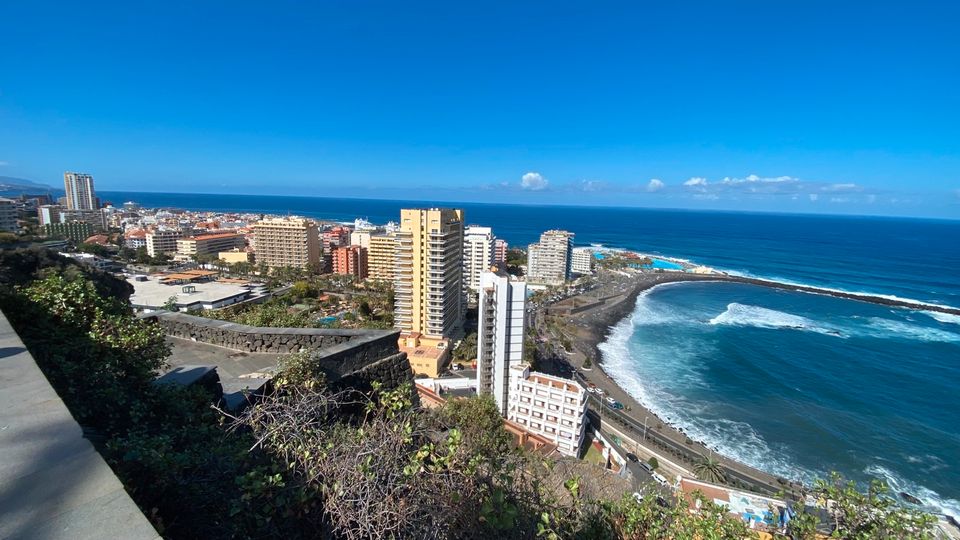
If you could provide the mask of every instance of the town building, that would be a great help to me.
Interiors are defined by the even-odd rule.
[[[368,249],[370,248],[370,239],[373,234],[369,231],[358,230],[350,234],[350,245],[359,246]]]
[[[463,210],[433,208],[429,209],[402,209],[400,227],[396,234],[395,299],[395,324],[401,331],[400,346],[408,355],[415,373],[436,377],[449,354],[450,340],[461,336],[464,316],[462,270],[463,244]],[[414,363],[421,360],[430,367],[421,372]]]
[[[52,223],[45,225],[40,228],[43,236],[54,238],[63,238],[71,240],[75,244],[79,244],[92,235],[94,231],[93,227],[89,223],[81,222],[61,223]]]
[[[177,242],[184,234],[182,230],[178,229],[155,229],[147,232],[145,236],[147,252],[150,257],[156,257],[162,254],[171,254],[177,252]]]
[[[37,208],[38,225],[42,226],[54,223],[58,223],[62,222],[60,214],[61,207],[57,205],[42,205]]]
[[[66,205],[66,210],[84,210],[88,211],[97,210],[99,206],[95,193],[94,186],[93,177],[88,174],[72,172],[64,172],[64,182]]]
[[[191,257],[217,254],[222,251],[227,251],[237,248],[241,248],[245,246],[245,239],[243,235],[232,232],[221,232],[217,233],[207,233],[179,239],[176,242],[176,250],[179,255]]]
[[[498,266],[505,268],[506,264],[508,245],[505,240],[498,238],[494,240],[493,263]]]
[[[123,233],[124,245],[125,247],[136,250],[141,247],[146,247],[146,231],[142,229],[129,229]]]
[[[258,289],[257,285],[215,281],[196,281],[188,279],[174,279],[180,276],[175,274],[171,276],[131,276],[126,281],[133,286],[134,292],[130,299],[131,305],[136,309],[147,313],[162,310],[175,306],[178,311],[218,309],[258,297]]]
[[[507,410],[510,366],[519,364],[523,361],[526,284],[520,281],[512,281],[504,271],[493,272],[487,271],[480,276],[478,312],[477,359],[477,392],[481,395],[487,394],[492,396],[502,416],[506,416]]]
[[[60,209],[59,214],[61,222],[83,222],[88,223],[96,230],[105,230],[107,225],[104,213],[99,210],[80,210]]]
[[[0,198],[0,231],[5,232],[17,232],[19,228],[17,220],[17,207],[14,200],[6,198]]]
[[[292,267],[306,269],[312,265],[319,266],[321,258],[321,245],[318,228],[315,222],[304,218],[290,217],[265,219],[253,224],[257,260],[271,268],[286,267]]]
[[[549,230],[542,234],[538,243],[530,244],[528,248],[527,281],[533,283],[548,285],[560,285],[570,279],[571,274],[573,233],[560,230]]]
[[[350,236],[351,232],[349,228],[342,226],[335,226],[322,231],[322,238],[323,254],[331,254],[335,247],[350,245]]]
[[[369,278],[378,280],[393,281],[396,263],[395,259],[396,255],[396,238],[395,234],[382,234],[380,235],[371,235],[369,239],[368,258],[368,270]]]
[[[342,246],[334,248],[332,260],[333,268],[333,273],[344,275],[352,275],[360,279],[366,279],[368,272],[368,254],[367,249],[357,245],[351,246]]]
[[[253,253],[241,248],[236,248],[228,251],[220,251],[217,255],[219,259],[229,264],[244,263],[253,263]]]
[[[586,275],[593,275],[594,253],[593,248],[587,247],[580,247],[572,249],[572,257],[571,270],[573,274]]]
[[[530,431],[544,436],[556,443],[559,451],[566,456],[578,457],[584,437],[587,420],[587,392],[581,385],[574,381],[531,371],[528,364],[515,364],[510,367],[507,418],[521,425]]]
[[[480,287],[480,278],[482,273],[489,271],[493,263],[494,236],[491,228],[472,225],[465,229],[464,233],[463,256],[463,278],[465,285],[471,292],[476,293]]]

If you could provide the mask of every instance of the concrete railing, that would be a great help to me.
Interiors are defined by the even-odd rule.
[[[0,313],[0,539],[22,538],[69,539],[119,538],[136,540],[161,538],[130,497],[105,461],[82,435],[82,431],[4,316]]]

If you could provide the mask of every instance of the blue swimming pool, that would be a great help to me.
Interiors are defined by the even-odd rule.
[[[672,270],[682,270],[684,269],[682,265],[670,261],[659,259],[654,258],[652,264],[644,266],[647,268],[657,269]]]

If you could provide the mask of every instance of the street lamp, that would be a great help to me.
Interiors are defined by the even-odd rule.
[[[647,428],[647,424],[648,416],[645,416],[644,423],[644,427],[643,438],[644,442],[646,440]]]

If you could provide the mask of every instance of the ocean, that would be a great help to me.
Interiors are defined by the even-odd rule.
[[[861,481],[875,476],[921,499],[928,510],[960,516],[960,326],[960,317],[917,310],[899,309],[825,296],[730,283],[684,283],[659,286],[639,296],[633,315],[616,326],[603,347],[605,369],[631,394],[658,414],[723,453],[775,474],[808,481],[834,470]],[[514,246],[534,242],[542,231],[556,227],[574,232],[577,245],[599,244],[688,260],[743,275],[960,307],[960,221],[584,207],[531,206],[461,203],[467,223],[492,226],[496,235]],[[449,203],[324,198],[103,192],[100,197],[118,204],[131,199],[145,206],[304,215],[341,222],[363,217],[377,224],[399,219],[399,208],[424,205],[455,206]]]

